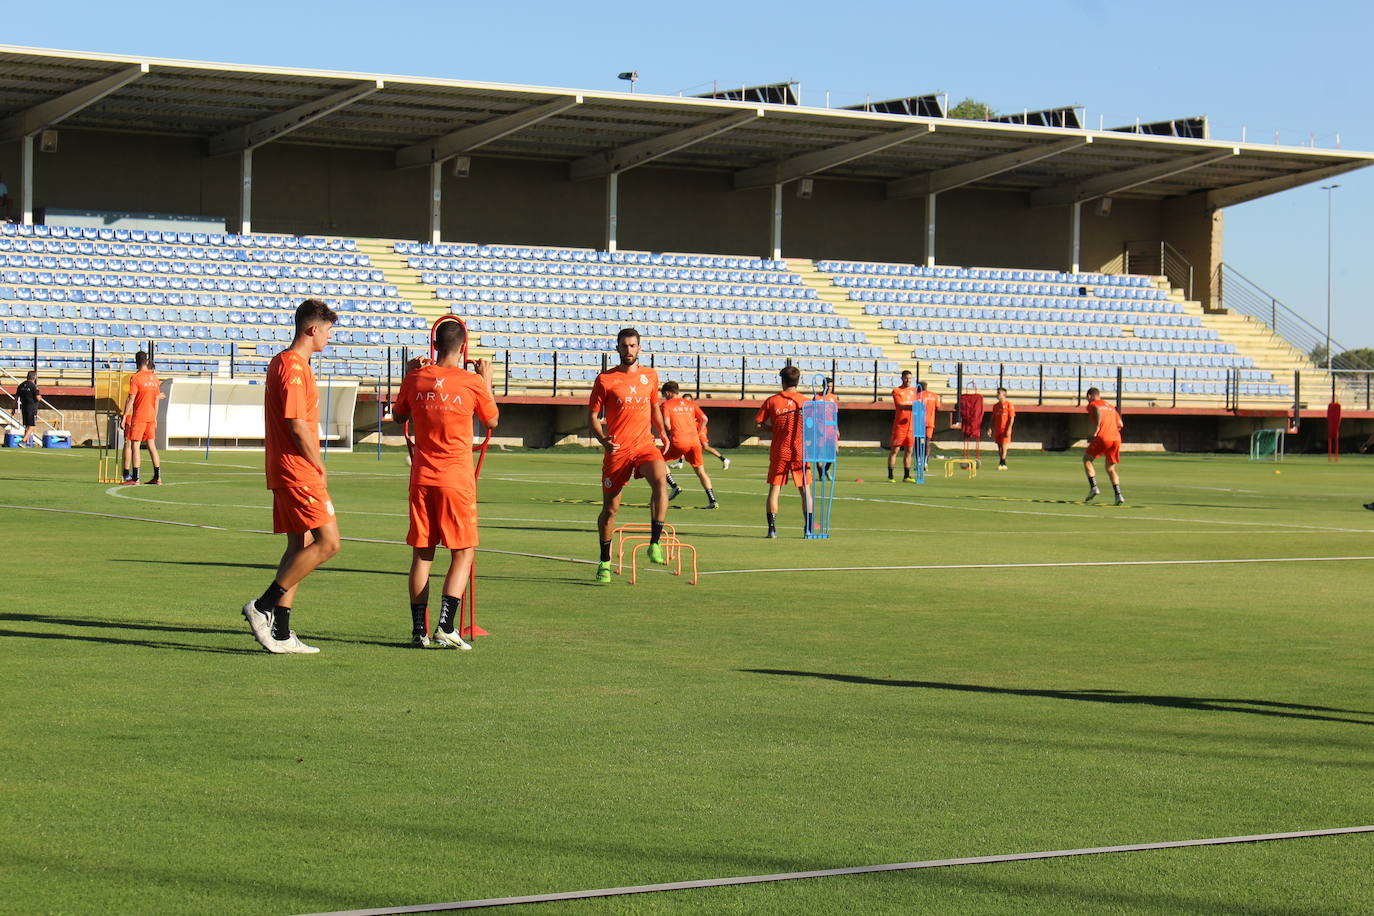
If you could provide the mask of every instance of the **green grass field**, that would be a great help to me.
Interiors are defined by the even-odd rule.
[[[94,483],[94,453],[0,451],[7,603],[0,616],[5,684],[0,757],[0,910],[7,912],[302,913],[932,859],[1374,824],[1374,642],[1369,559],[1227,564],[1218,559],[1373,557],[1374,459],[1291,458],[1280,467],[1231,456],[1128,456],[1122,467],[1129,506],[1086,506],[1075,454],[1014,457],[1011,472],[889,486],[879,453],[843,456],[831,541],[802,541],[795,492],[784,496],[781,540],[763,540],[762,452],[741,450],[728,473],[709,460],[723,508],[709,513],[689,471],[670,520],[701,552],[700,585],[658,572],[598,589],[590,580],[594,561],[598,455],[577,451],[491,453],[482,482],[483,548],[479,561],[479,621],[493,632],[470,653],[407,650],[405,468],[399,453],[330,455],[330,487],[346,539],[342,553],[303,585],[292,622],[319,656],[270,656],[256,649],[237,608],[269,583],[278,554],[257,454],[168,455],[165,487],[111,488]],[[533,912],[889,913],[1369,913],[1374,836],[1360,835],[686,891],[527,908]],[[645,521],[646,488],[635,483],[621,520]],[[1164,561],[1149,565],[1056,565],[1105,561]]]

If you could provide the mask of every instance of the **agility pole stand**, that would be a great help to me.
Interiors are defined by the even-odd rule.
[[[924,484],[928,451],[925,420],[926,406],[922,401],[916,401],[911,405],[912,417],[912,434],[911,455],[913,467],[913,479],[915,484]]]
[[[830,538],[831,518],[836,486],[836,470],[838,443],[838,406],[834,401],[819,400],[824,387],[824,377],[820,377],[819,383],[813,382],[813,399],[804,403],[802,411],[802,446],[805,484],[811,508],[810,514],[804,517],[804,539],[826,539]]]
[[[491,634],[476,623],[475,614],[476,557],[474,553],[468,584],[459,606],[458,633],[468,639]],[[429,351],[431,363],[435,359],[437,330],[444,322],[458,322],[464,329],[464,343],[462,349],[462,363],[464,368],[474,365],[474,361],[469,359],[468,340],[465,322],[457,315],[447,314],[438,317],[431,326]],[[474,467],[474,478],[479,480],[483,463],[493,431],[487,427],[483,440],[472,448],[477,457]],[[413,460],[415,444],[410,431],[410,422],[408,418],[402,428],[409,460]],[[428,609],[426,609],[426,631],[429,629]]]
[[[108,372],[99,380],[93,400],[93,415],[98,443],[97,482],[102,484],[119,483],[123,480],[120,473],[122,462],[121,450],[116,448],[118,412],[121,403],[119,399],[120,381],[124,375],[116,372],[112,380]],[[103,401],[111,401],[113,409],[102,409]],[[106,434],[112,436],[108,440]]]

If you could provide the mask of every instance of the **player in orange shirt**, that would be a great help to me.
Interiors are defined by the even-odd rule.
[[[702,464],[702,447],[697,414],[701,412],[694,404],[679,395],[679,385],[672,380],[662,384],[660,391],[662,395],[661,410],[665,426],[666,447],[663,452],[664,461],[685,460],[696,474],[708,498],[708,510],[718,508],[711,481]]]
[[[936,427],[937,414],[941,407],[939,397],[935,392],[931,391],[926,383],[917,382],[916,387],[920,401],[925,405],[926,438],[927,442],[926,456],[928,462],[931,457],[941,457],[934,447],[934,434]]]
[[[1090,490],[1084,502],[1091,502],[1100,492],[1097,486],[1094,469],[1094,461],[1099,456],[1103,456],[1107,474],[1114,490],[1116,505],[1123,505],[1125,500],[1121,490],[1117,466],[1120,460],[1121,433],[1123,423],[1117,410],[1100,397],[1099,389],[1092,387],[1087,390],[1086,395],[1088,402],[1087,411],[1094,424],[1095,432],[1084,453],[1083,464]]]
[[[722,462],[722,470],[728,470],[731,462],[729,458],[722,455],[722,453],[710,445],[708,433],[708,418],[706,414],[696,402],[691,393],[683,393],[682,397],[689,401],[692,405],[696,418],[699,439],[703,453],[710,454]],[[682,464],[679,459],[678,465]]]
[[[1012,435],[1016,412],[1014,405],[1007,399],[1007,389],[999,386],[996,390],[996,399],[991,414],[991,425],[992,437],[998,449],[999,459],[997,470],[1007,470],[1007,454]]]
[[[295,336],[289,348],[275,355],[269,364],[265,382],[264,401],[266,482],[273,495],[273,531],[287,536],[287,544],[273,582],[260,597],[245,604],[241,610],[257,641],[270,653],[314,654],[320,650],[302,643],[288,625],[297,587],[311,572],[339,551],[340,537],[333,504],[326,487],[327,477],[319,446],[319,398],[309,358],[326,347],[339,316],[322,301],[307,298],[295,311]]]
[[[919,386],[913,387],[911,383],[912,374],[908,369],[901,372],[901,385],[893,389],[891,395],[894,405],[894,413],[889,444],[890,453],[887,464],[888,480],[894,482],[894,466],[899,449],[903,454],[904,482],[912,481],[912,446],[914,435],[911,405],[918,400],[921,390]]]
[[[160,392],[160,382],[145,351],[140,350],[135,354],[136,372],[129,377],[127,398],[122,412],[125,443],[123,454],[124,471],[123,484],[138,485],[141,458],[140,443],[146,443],[154,474],[149,484],[161,484],[159,455],[154,442],[156,432],[157,402],[165,396]]]
[[[669,473],[655,439],[663,435],[664,423],[659,402],[659,385],[656,370],[638,364],[641,339],[637,330],[625,327],[617,335],[618,365],[598,375],[589,398],[588,423],[593,436],[604,448],[602,471],[603,507],[598,518],[600,557],[594,582],[608,585],[611,580],[610,557],[612,535],[623,489],[632,477],[644,477],[651,486],[651,531],[648,555],[651,563],[666,564],[666,553],[660,541],[669,501]]]
[[[838,404],[838,400],[834,392],[834,377],[824,377],[821,392],[813,397],[813,400],[830,402]],[[833,473],[833,465],[829,461],[818,465],[821,478],[826,479]]]
[[[790,476],[803,499],[804,519],[804,531],[809,531],[812,524],[812,507],[809,487],[810,473],[803,460],[803,406],[806,400],[797,390],[801,370],[795,366],[786,366],[779,372],[782,390],[766,399],[755,416],[757,431],[771,433],[768,479],[769,488],[766,506],[768,528],[766,538],[777,538],[776,518],[780,488]]]
[[[469,579],[478,540],[477,489],[472,453],[474,416],[489,429],[497,427],[498,415],[491,384],[492,367],[488,359],[475,360],[475,373],[464,368],[461,360],[467,331],[459,321],[440,322],[435,341],[436,362],[413,360],[393,406],[393,418],[403,422],[409,417],[415,443],[410,472],[410,526],[406,541],[413,549],[408,585],[412,620],[412,645],[423,648],[431,645],[428,629],[429,578],[437,547],[442,544],[450,550],[451,563],[443,584],[439,621],[433,633],[432,645],[444,648],[471,649],[453,625]]]

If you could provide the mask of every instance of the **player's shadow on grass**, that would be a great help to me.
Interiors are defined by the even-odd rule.
[[[256,651],[237,648],[211,646],[151,639],[126,639],[108,636],[95,636],[68,631],[58,632],[43,632],[15,630],[0,628],[0,638],[15,638],[45,640],[74,640],[120,646],[133,646],[157,649],[225,654],[260,654]],[[63,619],[62,623],[70,625],[76,621]]]
[[[1104,689],[1066,690],[999,687],[941,682],[876,678],[856,675],[776,669],[738,669],[747,673],[813,678],[860,685],[940,690],[1055,699],[1122,705],[1149,706],[1211,712],[1228,712],[1264,716],[1336,722],[1374,726],[1374,721],[1348,718],[1319,713],[1342,713],[1351,715],[1374,716],[1372,712],[1264,700],[1141,694]]]
[[[0,613],[0,621],[36,623],[66,627],[113,630],[128,630],[161,633],[176,633],[241,636],[251,638],[246,626],[230,627],[195,626],[37,614]],[[202,646],[149,639],[141,640],[75,635],[69,633],[51,634],[0,630],[0,636],[27,636],[35,638],[82,639],[95,642],[238,654],[262,654],[258,648],[233,648]],[[311,642],[329,642],[377,646],[385,648],[411,648],[408,640],[384,641],[348,636],[324,636],[311,634]]]

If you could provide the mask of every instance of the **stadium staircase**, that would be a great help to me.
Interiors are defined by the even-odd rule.
[[[406,257],[396,252],[396,239],[357,238],[357,251],[368,256],[373,267],[383,270],[386,283],[396,288],[399,298],[410,303],[414,313],[422,317],[431,324],[438,317],[449,312],[447,304],[435,298],[433,288],[421,283],[419,270],[411,268]]]
[[[850,326],[863,333],[868,342],[882,349],[883,357],[906,369],[913,362],[911,346],[897,343],[895,331],[883,328],[879,319],[866,313],[861,303],[852,300],[847,290],[837,285],[833,276],[820,270],[812,259],[784,258],[789,270],[799,276],[803,284],[815,290],[819,298],[832,304],[836,314],[848,319]],[[921,379],[938,386],[946,384],[948,380],[944,375],[932,375],[928,366],[922,366]]]

